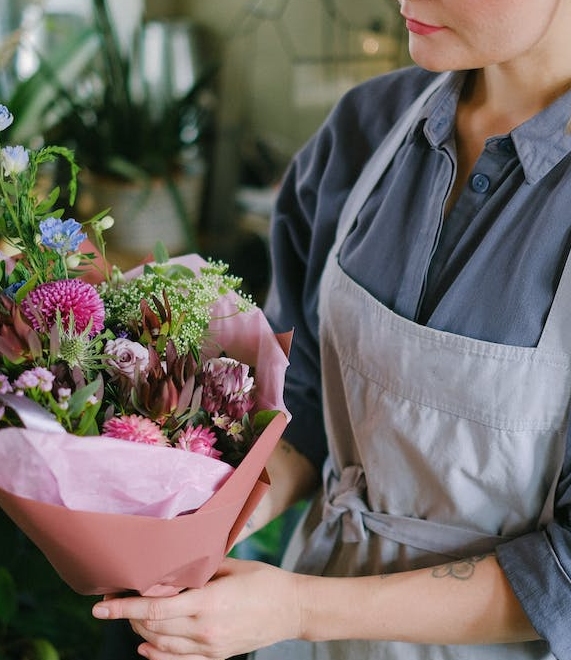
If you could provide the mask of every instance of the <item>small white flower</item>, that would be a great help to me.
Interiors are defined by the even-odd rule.
[[[6,106],[0,104],[0,131],[4,130],[9,127],[12,123],[14,118]]]
[[[126,282],[125,277],[121,270],[117,266],[115,263],[112,267],[111,278],[111,284],[115,287]]]
[[[77,254],[72,254],[67,256],[65,260],[68,267],[69,268],[74,269],[78,267],[80,263],[81,260],[79,255]]]
[[[109,229],[114,225],[114,219],[111,215],[106,215],[95,223],[95,229],[102,231]]]
[[[1,149],[1,160],[5,175],[8,176],[14,177],[23,172],[29,167],[29,155],[27,150],[22,146],[8,146]]]

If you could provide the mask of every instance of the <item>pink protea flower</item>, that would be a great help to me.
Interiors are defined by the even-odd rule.
[[[135,442],[154,445],[167,445],[168,441],[158,425],[149,419],[135,414],[111,418],[104,422],[102,435]]]
[[[204,365],[202,376],[203,391],[201,405],[208,412],[212,414],[220,414],[224,413],[235,419],[240,419],[254,406],[253,390],[254,380],[249,374],[249,366],[230,358],[222,357],[207,360]]]
[[[43,331],[49,330],[55,324],[57,309],[60,313],[63,325],[65,330],[69,330],[70,320],[70,313],[73,312],[75,333],[79,334],[87,328],[91,319],[92,323],[89,335],[94,336],[103,329],[105,314],[104,304],[96,289],[91,285],[77,279],[65,279],[41,284],[29,293],[21,304],[22,312],[36,330]]]
[[[199,425],[196,428],[189,427],[178,437],[178,444],[181,449],[218,459],[223,453],[213,448],[217,439],[215,434],[210,430]]]

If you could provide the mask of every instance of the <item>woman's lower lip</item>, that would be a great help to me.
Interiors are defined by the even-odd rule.
[[[412,19],[406,19],[406,26],[408,30],[417,34],[422,35],[428,35],[443,29],[442,27],[438,26],[434,26],[421,23]]]

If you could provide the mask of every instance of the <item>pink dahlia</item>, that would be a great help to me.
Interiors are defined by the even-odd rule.
[[[89,335],[94,336],[103,329],[105,314],[104,304],[96,289],[91,285],[77,279],[65,279],[41,284],[29,293],[21,304],[22,312],[30,322],[36,331],[45,331],[51,328],[56,321],[57,310],[59,310],[64,328],[68,331],[70,323],[70,313],[73,312],[75,333],[79,334],[85,330],[92,320],[92,324]]]
[[[168,441],[166,437],[162,432],[159,426],[149,419],[135,414],[111,418],[103,423],[103,433],[102,435],[135,442],[156,445],[167,445]]]
[[[199,425],[196,428],[189,427],[179,436],[178,441],[179,447],[183,450],[201,454],[207,456],[218,459],[223,453],[213,448],[216,441],[216,435],[210,430]]]

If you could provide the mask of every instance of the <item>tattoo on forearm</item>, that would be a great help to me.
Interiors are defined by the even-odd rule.
[[[450,577],[461,580],[467,580],[471,578],[475,571],[476,564],[491,555],[477,555],[461,561],[451,562],[447,564],[435,567],[432,571],[432,576],[436,578],[441,578]]]

